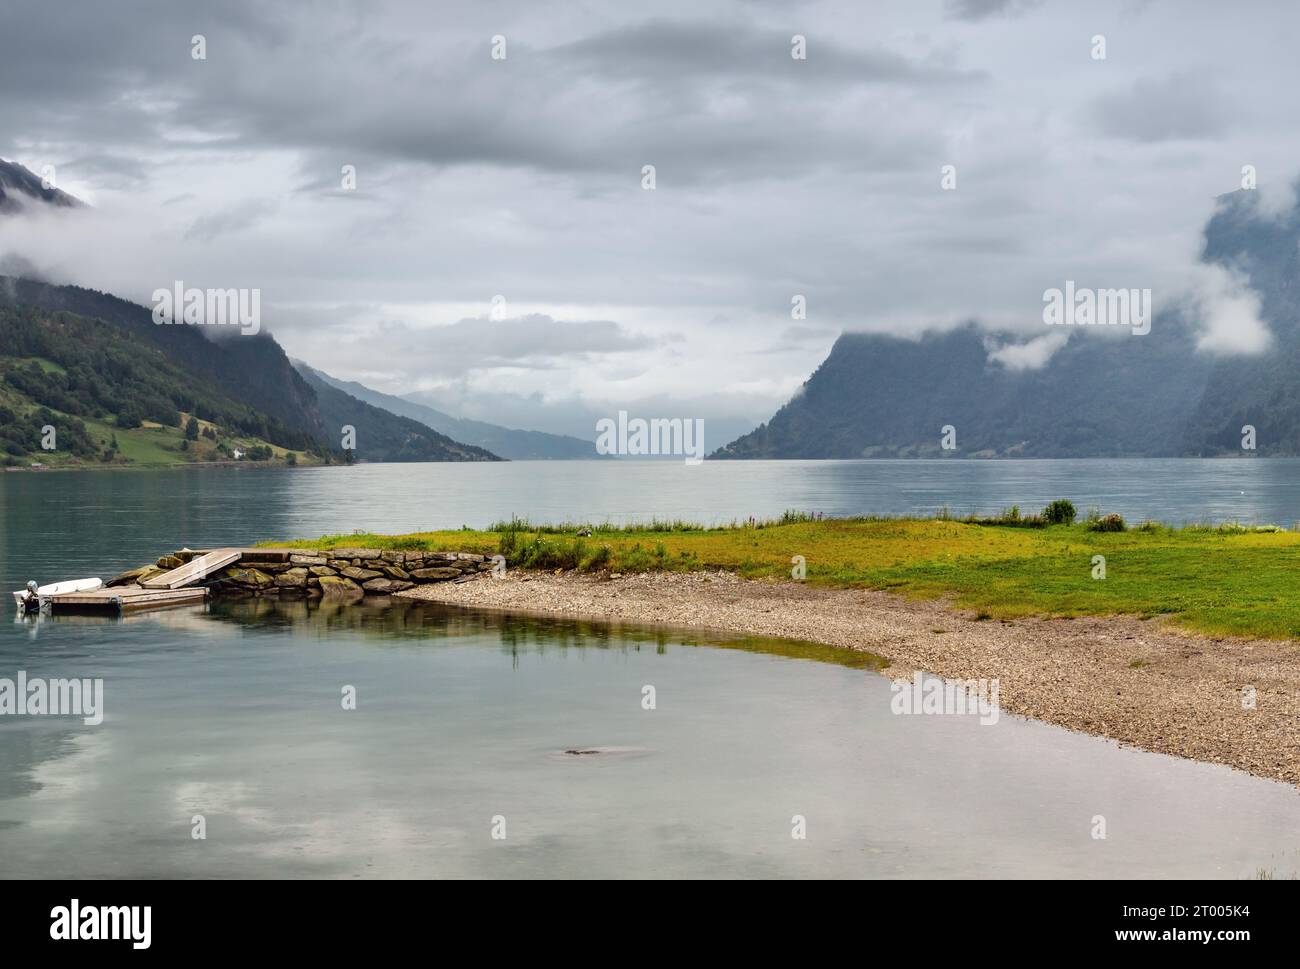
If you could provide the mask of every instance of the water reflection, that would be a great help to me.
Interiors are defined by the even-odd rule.
[[[212,604],[205,615],[193,613],[195,620],[208,619],[269,631],[285,631],[328,639],[343,631],[375,639],[379,644],[412,640],[459,641],[466,637],[497,637],[503,651],[516,658],[523,651],[609,650],[639,652],[647,648],[663,654],[670,644],[688,647],[708,646],[828,663],[853,669],[882,669],[888,660],[869,652],[842,649],[809,642],[615,622],[597,621],[460,607],[397,597],[369,597],[355,604],[309,600],[247,599]]]

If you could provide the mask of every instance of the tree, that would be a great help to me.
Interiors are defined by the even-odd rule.
[[[185,427],[184,438],[188,441],[194,441],[198,438],[200,431],[199,423],[195,417],[191,416]]]
[[[142,427],[143,420],[142,416],[138,408],[133,403],[123,403],[119,411],[116,420],[118,427],[126,429]]]

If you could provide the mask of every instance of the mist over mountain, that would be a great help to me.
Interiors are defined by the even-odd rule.
[[[319,413],[314,393],[293,367],[279,344],[267,334],[210,339],[206,331],[218,331],[224,328],[155,324],[151,309],[106,293],[73,286],[61,286],[25,279],[0,276],[0,302],[73,313],[119,326],[162,352],[175,363],[218,384],[228,396],[241,401],[280,423],[297,447],[306,441],[326,442],[326,426]]]
[[[304,376],[313,375],[316,379],[357,399],[400,416],[414,420],[438,432],[461,442],[479,447],[509,460],[564,459],[585,459],[598,457],[592,440],[544,432],[514,429],[486,422],[454,417],[439,410],[417,402],[376,391],[357,382],[338,379],[295,359],[294,364]]]
[[[395,414],[366,402],[330,384],[311,368],[298,363],[303,378],[315,392],[321,417],[327,426],[338,430],[340,445],[344,428],[352,428],[355,433],[355,454],[364,460],[392,462],[449,461],[498,461],[499,457],[483,448],[458,442],[413,419]]]
[[[1202,456],[1243,454],[1243,425],[1254,426],[1259,456],[1300,455],[1300,389],[1292,379],[1300,364],[1300,293],[1297,289],[1297,261],[1300,250],[1300,205],[1278,213],[1262,209],[1254,192],[1240,191],[1221,198],[1219,208],[1205,228],[1201,265],[1218,277],[1244,281],[1242,293],[1216,294],[1209,327],[1184,305],[1158,310],[1147,335],[1135,335],[1128,326],[1044,327],[1040,336],[989,332],[973,323],[913,339],[877,334],[845,333],[797,394],[766,423],[713,453],[718,458],[1008,457]],[[955,449],[941,448],[942,428],[955,430]]]

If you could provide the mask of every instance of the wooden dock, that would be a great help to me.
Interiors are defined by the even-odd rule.
[[[47,600],[54,610],[69,609],[87,609],[127,611],[144,608],[153,608],[202,602],[207,598],[207,588],[201,587],[170,589],[158,589],[132,585],[110,588],[101,588],[90,592],[72,593],[51,597]]]
[[[60,594],[42,598],[42,605],[51,611],[88,610],[123,613],[132,611],[202,603],[207,599],[207,588],[196,584],[239,560],[246,550],[239,548],[222,548],[198,553],[187,563],[144,582],[96,589],[92,591]]]

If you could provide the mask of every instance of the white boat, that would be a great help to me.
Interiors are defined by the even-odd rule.
[[[104,582],[99,578],[86,578],[77,580],[70,580],[38,587],[36,591],[37,596],[42,600],[64,594],[93,591],[102,587]],[[21,608],[28,594],[26,590],[13,592],[16,604]]]

